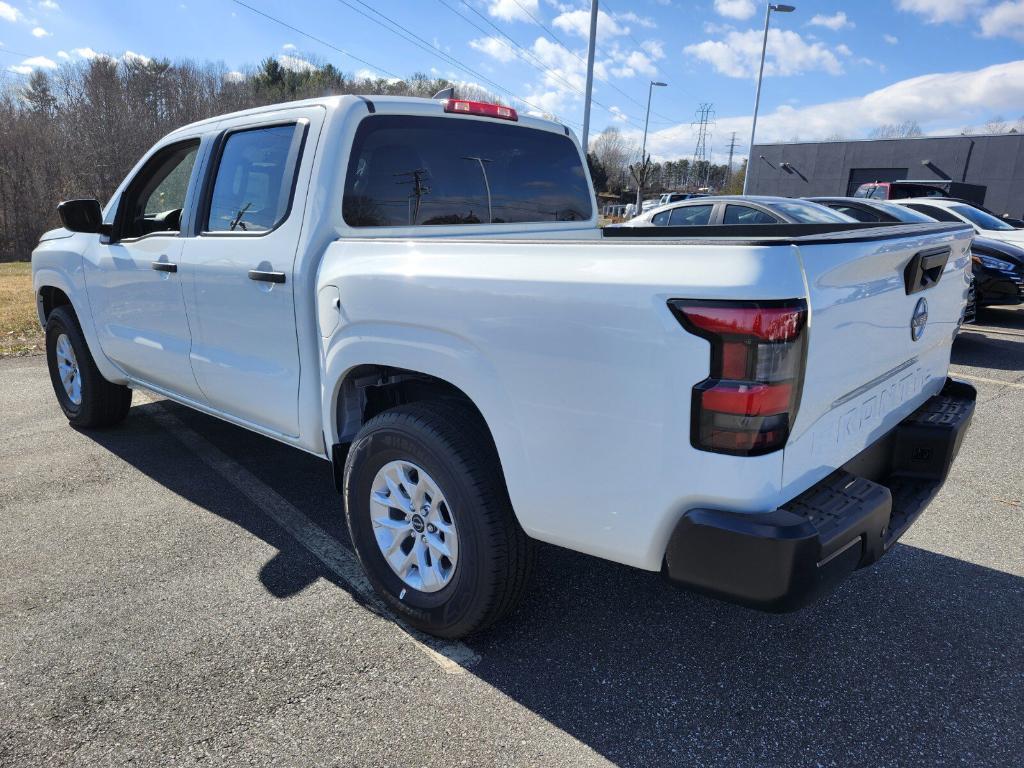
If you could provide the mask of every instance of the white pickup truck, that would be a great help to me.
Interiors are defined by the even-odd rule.
[[[666,575],[678,584],[744,605],[778,611],[800,608],[888,550],[932,498],[946,476],[974,410],[974,389],[946,378],[951,346],[966,306],[971,230],[961,224],[818,224],[600,230],[583,154],[567,127],[494,105],[466,101],[344,96],[261,108],[183,126],[152,147],[102,210],[96,200],[71,200],[59,206],[64,227],[45,234],[33,255],[34,283],[54,392],[72,426],[109,427],[126,417],[133,388],[141,388],[332,461],[353,547],[374,587],[406,622],[444,637],[462,636],[491,624],[511,608],[526,583],[535,539]]]

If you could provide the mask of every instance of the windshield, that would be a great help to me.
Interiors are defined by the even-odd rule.
[[[958,204],[956,205],[951,205],[950,209],[956,213],[982,229],[1004,231],[1013,230],[1014,228],[999,219],[972,206]]]
[[[900,221],[910,223],[932,223],[937,220],[915,210],[910,209],[903,206],[891,203],[877,202],[876,207]]]
[[[777,210],[797,223],[837,223],[855,221],[853,218],[816,203],[794,200],[770,202],[769,207]]]

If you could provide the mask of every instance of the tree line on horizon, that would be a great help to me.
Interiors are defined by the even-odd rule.
[[[271,56],[246,74],[228,72],[222,64],[99,56],[87,61],[65,65],[53,71],[35,70],[23,82],[9,81],[0,90],[0,261],[28,259],[42,232],[60,225],[55,208],[60,200],[90,196],[105,202],[146,151],[163,136],[184,124],[238,110],[304,98],[347,94],[429,96],[454,84],[446,79],[417,74],[403,80],[348,75],[330,64],[290,69]],[[623,195],[632,186],[630,166],[639,160],[639,149],[614,127],[596,136],[588,160],[593,171],[596,191]],[[725,166],[712,164],[691,168],[688,159],[652,164],[645,189],[652,194],[689,185],[723,187],[727,175]],[[458,95],[495,101],[494,95],[460,83]]]
[[[350,93],[428,97],[453,84],[446,79],[416,74],[404,80],[350,76],[328,64],[299,71],[284,67],[274,58],[266,58],[257,69],[241,76],[227,71],[223,65],[190,61],[121,59],[102,56],[75,64],[67,64],[51,72],[35,69],[24,83],[9,83],[0,92],[0,261],[28,259],[42,232],[60,225],[55,208],[60,200],[90,196],[105,202],[146,151],[164,135],[188,123],[242,109],[300,99]]]

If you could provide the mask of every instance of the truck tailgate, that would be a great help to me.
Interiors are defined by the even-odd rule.
[[[861,237],[831,243],[827,237],[795,244],[806,278],[810,312],[806,368],[799,409],[784,453],[783,488],[803,488],[821,479],[881,437],[944,385],[953,341],[963,313],[968,292],[971,230],[957,227],[938,228],[917,226],[892,228],[885,236],[865,231]]]

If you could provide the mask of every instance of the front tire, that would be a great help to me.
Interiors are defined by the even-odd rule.
[[[374,589],[403,620],[419,629],[444,638],[462,637],[492,625],[515,605],[527,581],[532,562],[532,544],[519,525],[512,510],[495,448],[479,416],[458,404],[438,401],[408,404],[383,412],[366,423],[349,449],[344,474],[346,517],[352,545]]]
[[[81,428],[90,428],[111,426],[125,419],[131,404],[132,391],[127,387],[110,383],[102,375],[96,366],[74,312],[67,306],[60,306],[51,312],[46,323],[46,352],[50,377],[58,403],[72,425]]]

